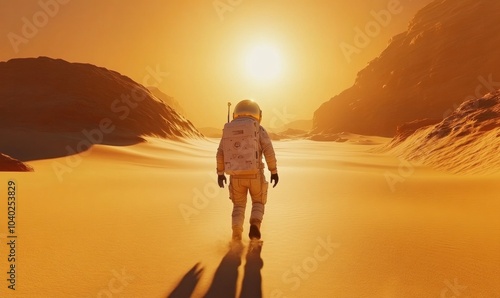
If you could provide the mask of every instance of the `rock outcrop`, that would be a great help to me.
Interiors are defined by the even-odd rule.
[[[484,0],[436,0],[418,12],[410,23],[407,31],[392,38],[387,48],[365,68],[359,72],[353,86],[323,104],[314,114],[313,132],[348,132],[369,135],[394,136],[397,126],[407,122],[425,118],[443,119],[465,100],[476,98],[500,88],[500,35],[495,33],[500,31],[500,1]]]
[[[384,149],[401,157],[410,162],[426,165],[448,172],[467,174],[490,174],[500,172],[500,89],[481,98],[469,100],[463,103],[459,107],[443,120],[436,124],[422,127],[408,136],[405,132],[395,137]]]

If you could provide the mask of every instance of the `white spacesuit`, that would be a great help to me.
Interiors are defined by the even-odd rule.
[[[261,239],[260,228],[264,213],[265,206],[267,199],[268,183],[265,178],[264,171],[264,164],[261,157],[264,156],[267,166],[271,174],[271,183],[274,183],[273,188],[278,182],[277,163],[273,146],[270,138],[267,132],[260,124],[262,113],[257,103],[250,100],[243,100],[237,104],[233,113],[233,120],[231,123],[239,125],[245,125],[245,123],[258,121],[258,123],[253,123],[257,128],[255,140],[256,146],[257,163],[255,173],[249,174],[248,173],[242,174],[231,172],[230,178],[229,191],[230,198],[233,203],[232,220],[233,240],[241,240],[247,199],[247,194],[249,191],[252,201],[252,207],[250,219],[250,226],[249,237],[252,239]],[[223,188],[226,181],[224,173],[226,170],[224,154],[226,145],[224,143],[224,135],[219,145],[216,156],[217,162],[217,170],[219,187]]]

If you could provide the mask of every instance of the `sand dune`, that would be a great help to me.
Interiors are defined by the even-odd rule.
[[[105,135],[140,135],[166,137],[200,137],[199,133],[190,122],[165,103],[151,94],[149,90],[129,78],[114,71],[88,64],[67,62],[63,60],[40,57],[37,58],[12,59],[6,62],[0,62],[0,99],[2,104],[8,105],[10,109],[1,111],[0,126],[12,128],[18,127],[34,129],[47,132],[74,132],[81,133],[83,129],[90,130],[94,129],[107,130],[115,129]],[[103,123],[103,118],[108,120]]]
[[[129,78],[111,70],[89,64],[71,63],[63,60],[40,57],[34,58],[13,59],[6,62],[0,62],[0,106],[9,108],[0,108],[0,152],[22,161],[28,161],[66,156],[89,150],[92,145],[97,144],[120,146],[136,144],[144,141],[143,136],[155,136],[170,139],[178,139],[183,137],[202,138],[202,134],[186,119],[163,101],[152,94],[149,90]]]
[[[198,128],[200,132],[204,134],[204,136],[211,138],[221,138],[222,136],[222,128],[206,127],[200,127],[202,128]]]
[[[22,162],[11,157],[7,155],[0,153],[0,170],[5,171],[34,171],[32,170],[34,169],[27,165]]]
[[[229,250],[231,204],[226,189],[218,189],[215,179],[215,158],[216,140],[187,140],[180,142],[148,138],[148,142],[129,146],[113,146],[97,145],[78,155],[33,161],[34,173],[0,173],[1,180],[14,178],[19,186],[18,247],[18,297],[163,297],[180,292],[182,297],[202,297],[208,292],[218,294],[231,292],[246,293],[260,289],[265,297],[453,297],[458,290],[462,297],[500,297],[500,247],[498,177],[454,176],[417,165],[409,166],[396,156],[370,152],[376,145],[360,145],[351,143],[300,141],[275,142],[281,180],[277,187],[271,190],[262,229],[264,243],[261,254],[248,254],[246,239],[243,250]],[[69,172],[57,173],[57,164],[74,165]],[[2,286],[1,297],[10,293]],[[1,245],[0,252],[5,255],[7,246]]]
[[[397,135],[386,148],[391,152],[415,163],[421,163],[442,170],[465,174],[486,174],[500,172],[500,90],[478,99],[472,99],[465,102],[446,118],[437,124],[423,127],[409,135],[404,131]]]

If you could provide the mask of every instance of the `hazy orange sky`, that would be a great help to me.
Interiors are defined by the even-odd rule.
[[[115,70],[141,83],[156,85],[165,93],[176,98],[184,108],[189,119],[198,127],[221,127],[225,121],[228,101],[236,102],[245,98],[252,98],[258,101],[263,111],[263,125],[273,128],[291,120],[310,119],[320,104],[352,85],[358,71],[383,50],[391,37],[406,30],[408,23],[416,12],[432,0],[311,0],[290,1],[282,0],[195,0],[173,1],[157,0],[137,1],[99,0],[28,0],[18,1],[0,0],[1,37],[0,60],[5,61],[12,58],[46,56],[63,59],[72,62],[85,62]],[[250,71],[245,64],[256,47],[271,49],[274,58],[265,61],[261,68],[274,67],[275,77],[258,79],[260,69]],[[371,36],[356,45],[357,28]],[[352,52],[346,55],[341,46],[349,45]],[[156,69],[160,75],[150,75]]]

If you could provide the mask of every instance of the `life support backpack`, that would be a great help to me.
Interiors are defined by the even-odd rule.
[[[245,117],[236,119],[231,122],[225,124],[222,137],[222,146],[224,158],[224,166],[225,172],[229,175],[246,175],[258,173],[260,164],[259,157],[259,138],[260,124],[254,119]]]

